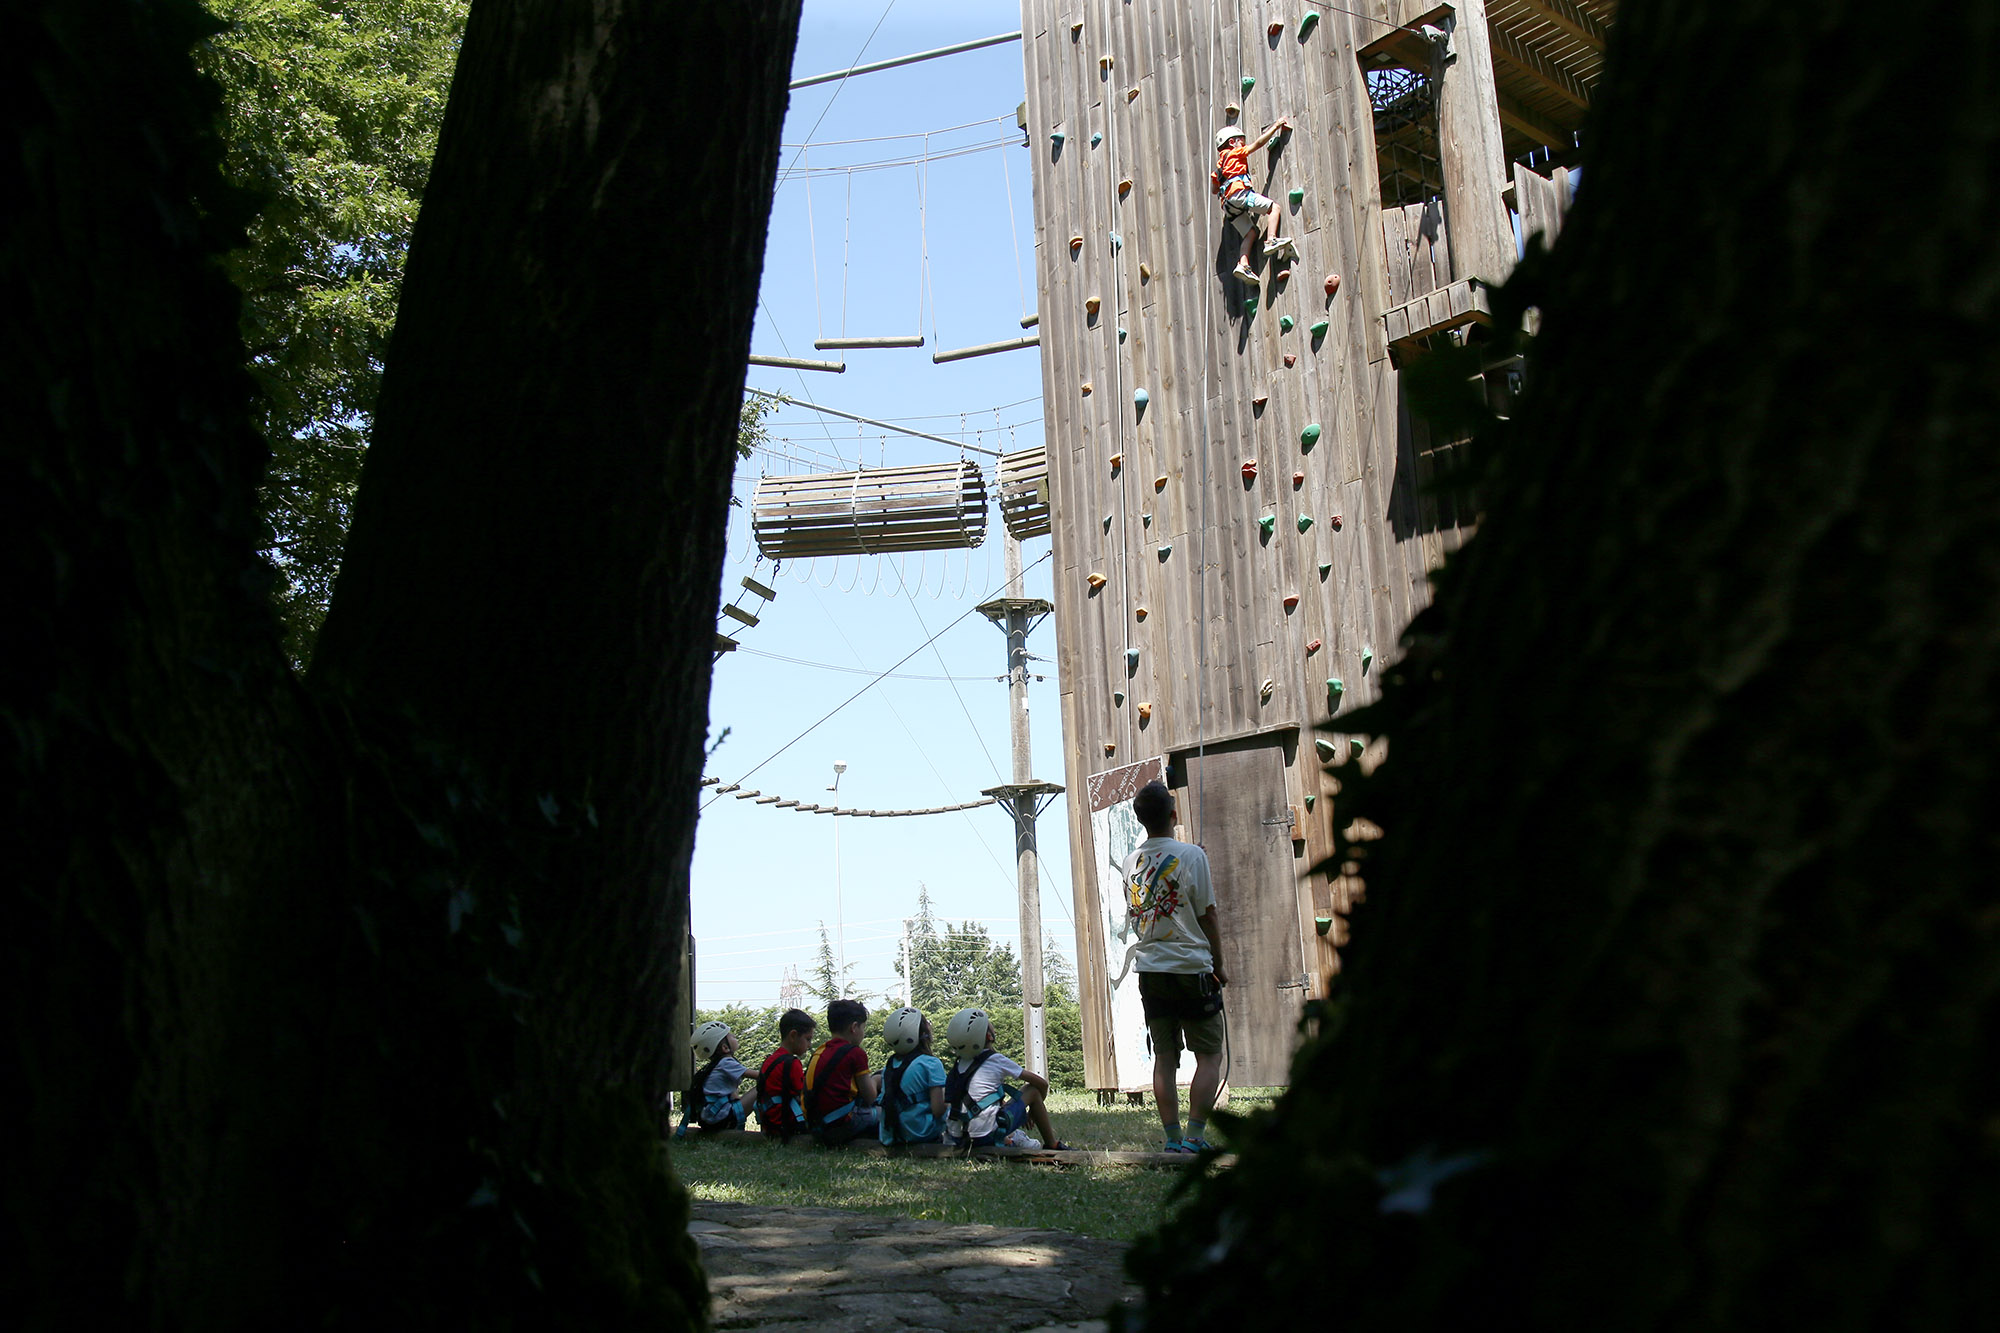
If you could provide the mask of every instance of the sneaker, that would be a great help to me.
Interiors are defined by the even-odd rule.
[[[1297,260],[1298,254],[1293,238],[1283,237],[1269,243],[1265,249],[1266,257],[1274,259],[1288,259]]]
[[[1046,1144],[1046,1148],[1051,1151],[1070,1151],[1074,1149],[1065,1141],[1058,1139]]]
[[[1232,276],[1249,286],[1258,286],[1260,281],[1256,272],[1248,267],[1246,263],[1240,262],[1232,272]]]

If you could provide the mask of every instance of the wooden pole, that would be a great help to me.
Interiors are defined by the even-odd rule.
[[[1496,285],[1510,274],[1516,255],[1511,225],[1501,192],[1506,182],[1507,162],[1499,114],[1485,0],[1454,0],[1454,11],[1442,20],[1449,41],[1434,50],[1433,71],[1437,94],[1439,143],[1445,194],[1447,236],[1454,279],[1477,278]]]
[[[1032,1072],[1046,1077],[1047,1067],[1038,852],[1036,829],[1038,794],[1028,790],[1013,797],[1016,838],[1018,900],[1024,1017],[1025,1066]],[[1012,781],[1018,787],[1033,782],[1027,690],[1027,641],[1030,613],[1024,594],[1020,542],[1009,533],[1004,539],[1008,608],[1006,627]]]

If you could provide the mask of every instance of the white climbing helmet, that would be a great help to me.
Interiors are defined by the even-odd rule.
[[[956,1056],[969,1059],[984,1049],[991,1029],[989,1014],[981,1008],[969,1007],[957,1012],[947,1025],[946,1036],[949,1047]]]
[[[1244,130],[1241,126],[1225,126],[1217,132],[1215,144],[1217,151],[1221,150],[1233,139],[1241,137],[1247,137]]]
[[[712,1058],[725,1039],[731,1035],[731,1027],[720,1021],[709,1021],[697,1028],[693,1037],[693,1048],[698,1061],[705,1063]]]
[[[885,1043],[894,1054],[907,1055],[914,1051],[919,1043],[924,1019],[920,1011],[912,1007],[903,1007],[891,1013],[885,1021],[883,1032]]]

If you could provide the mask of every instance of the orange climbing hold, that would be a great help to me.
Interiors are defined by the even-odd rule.
[[[1086,298],[1085,305],[1087,314],[1094,315],[1098,313],[1101,303],[1100,297],[1094,295]]]
[[[1118,192],[1122,198],[1131,191],[1134,182],[1129,178],[1120,179],[1118,186]]]
[[[1149,721],[1152,714],[1153,705],[1149,702],[1141,702],[1137,707],[1138,716],[1142,725]]]
[[[1071,26],[1072,40],[1079,38],[1084,25],[1082,21],[1074,21]]]
[[[1156,493],[1164,490],[1169,480],[1168,474],[1162,474],[1156,477],[1154,484]]]
[[[1150,280],[1151,272],[1149,265],[1142,262],[1139,267],[1139,273],[1141,281],[1145,282]]]
[[[1101,70],[1106,71],[1110,70],[1113,65],[1113,56],[1107,54],[1100,56],[1098,64]]]
[[[1116,749],[1116,743],[1108,741],[1103,744],[1104,753],[1107,757],[1115,755]]]
[[[1114,473],[1121,469],[1123,460],[1122,453],[1114,453],[1110,456],[1109,463],[1111,468]]]
[[[1087,583],[1092,592],[1099,591],[1107,582],[1105,575],[1093,572],[1087,575]]]
[[[1135,609],[1135,619],[1142,622],[1147,618],[1148,610],[1145,606],[1140,606]]]
[[[1136,99],[1139,94],[1139,88],[1135,86],[1127,90],[1126,98],[1128,102]]]

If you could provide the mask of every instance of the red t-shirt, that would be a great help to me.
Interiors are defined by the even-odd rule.
[[[1237,189],[1249,188],[1248,181],[1250,174],[1248,140],[1236,139],[1220,151],[1218,162],[1217,175],[1221,183],[1221,191],[1225,198],[1234,191],[1229,187],[1233,178],[1240,178],[1243,182]]]
[[[820,1118],[855,1100],[854,1083],[857,1075],[868,1070],[868,1057],[861,1047],[837,1038],[830,1038],[812,1056],[805,1075],[811,1113]]]
[[[789,1051],[780,1048],[768,1055],[759,1072],[757,1086],[760,1125],[766,1133],[791,1133],[805,1128],[792,1116],[791,1105],[796,1099],[802,1107],[805,1088],[803,1061]],[[774,1105],[768,1099],[774,1096],[778,1099]]]

